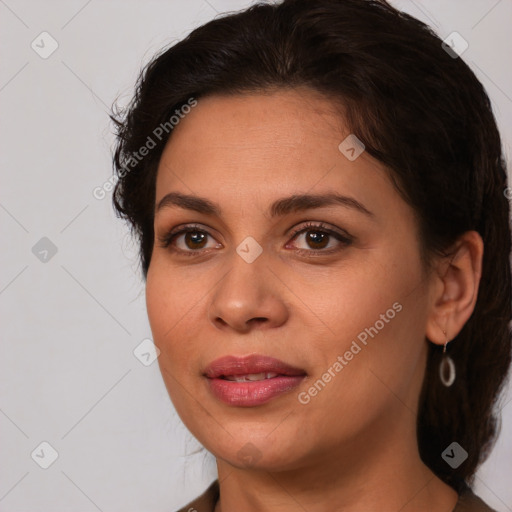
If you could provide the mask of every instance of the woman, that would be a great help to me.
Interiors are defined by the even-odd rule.
[[[491,511],[471,490],[472,478],[496,436],[494,405],[509,368],[511,303],[509,206],[505,196],[506,174],[499,136],[486,92],[452,45],[446,45],[423,24],[380,0],[287,0],[275,5],[260,5],[211,21],[156,57],[141,75],[133,102],[123,115],[115,116],[119,137],[114,158],[118,179],[113,201],[118,213],[128,219],[139,241],[149,319],[164,380],[175,408],[192,434],[216,457],[219,477],[202,496],[182,509],[214,512],[287,510],[470,511]]]

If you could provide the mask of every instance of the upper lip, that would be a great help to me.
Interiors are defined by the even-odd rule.
[[[303,370],[292,366],[272,357],[261,355],[251,355],[247,356],[225,356],[217,359],[207,366],[203,374],[209,378],[216,378],[224,376],[230,376],[243,375],[267,372],[272,372],[284,375],[291,376],[305,375],[307,373]]]

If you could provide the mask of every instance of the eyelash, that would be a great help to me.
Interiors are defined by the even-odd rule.
[[[353,242],[353,238],[347,234],[345,235],[328,228],[323,222],[316,223],[308,222],[292,232],[291,237],[292,241],[300,234],[304,232],[313,231],[331,236],[338,240],[344,246],[348,246]],[[211,237],[209,233],[198,225],[187,225],[179,230],[172,230],[167,234],[159,238],[161,248],[169,248],[174,239],[183,234],[191,233],[203,233]],[[335,253],[342,249],[339,247],[328,250],[313,250],[298,249],[295,251],[301,255],[305,255],[312,257]],[[192,257],[200,255],[204,251],[196,250],[192,250],[184,251],[180,249],[173,248],[172,251]]]

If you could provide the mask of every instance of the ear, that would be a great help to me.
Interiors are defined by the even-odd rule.
[[[484,245],[481,236],[475,231],[468,231],[461,236],[454,245],[448,256],[439,258],[432,273],[430,311],[427,321],[426,332],[426,337],[435,344],[442,345],[456,337],[470,317],[475,307],[481,275]]]

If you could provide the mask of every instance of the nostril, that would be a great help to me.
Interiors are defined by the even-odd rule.
[[[249,324],[251,322],[256,323],[263,323],[267,321],[268,319],[264,317],[257,317],[248,321]]]

